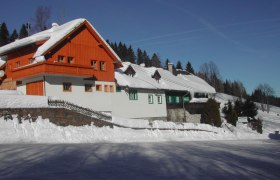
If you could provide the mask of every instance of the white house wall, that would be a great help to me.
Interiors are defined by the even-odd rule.
[[[97,111],[112,111],[112,95],[115,93],[108,92],[104,92],[104,85],[112,85],[115,92],[115,84],[116,83],[112,82],[92,81],[86,80],[80,77],[76,77],[54,76],[44,76],[46,77],[40,76],[42,77],[30,78],[23,80],[21,85],[17,86],[17,90],[18,90],[26,94],[26,83],[38,81],[45,79],[44,88],[44,95],[49,96],[56,97],[59,99],[65,100],[84,107],[90,108]],[[63,92],[63,82],[67,82],[72,83],[71,92]],[[92,92],[85,92],[85,84],[93,84],[92,88]],[[102,85],[102,92],[97,92],[94,84]]]
[[[137,90],[138,98],[137,100],[130,100],[129,97],[128,91],[126,91],[122,89],[121,92],[116,92],[113,97],[112,106],[113,112],[112,112],[114,116],[130,118],[154,118],[161,117],[165,118],[167,117],[166,104],[165,95],[164,91],[146,90]],[[148,94],[153,95],[153,104],[149,104],[148,99]],[[157,100],[157,96],[155,95],[161,95],[162,97],[162,104],[159,104]]]
[[[114,92],[115,90],[115,83],[113,82],[92,81],[88,80],[83,80],[83,78],[75,77],[70,77],[72,78],[67,77],[47,76],[45,77],[45,81],[46,95],[49,96],[53,96],[58,97],[61,99],[72,102],[81,106],[90,108],[97,111],[112,111],[112,95],[115,93],[109,92],[104,92],[105,90],[104,85],[113,85]],[[71,92],[64,92],[63,89],[63,84],[64,82],[68,82],[72,84]],[[85,92],[85,84],[93,84],[92,88],[93,88],[92,92]],[[102,85],[102,92],[100,92],[96,91],[96,84]]]

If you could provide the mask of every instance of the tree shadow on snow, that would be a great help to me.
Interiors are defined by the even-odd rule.
[[[280,176],[279,167],[279,155],[271,159],[267,158],[255,158],[261,156],[262,151],[251,149],[238,149],[241,147],[229,146],[220,143],[218,148],[216,143],[192,142],[166,142],[164,143],[134,143],[128,144],[108,143],[86,144],[56,144],[18,145],[5,147],[5,153],[0,153],[0,179],[215,179],[220,178],[233,179],[237,179],[241,178],[246,179],[258,179],[262,178],[267,179],[275,179]],[[265,157],[270,155],[268,153]]]

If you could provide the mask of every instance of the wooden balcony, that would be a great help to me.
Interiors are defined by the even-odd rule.
[[[78,76],[83,77],[91,77],[96,76],[97,80],[110,81],[114,81],[114,72],[101,71],[95,70],[92,67],[88,66],[74,64],[60,63],[44,62],[40,62],[42,63],[38,63],[30,65],[20,67],[12,69],[12,77],[14,80],[19,79],[23,79],[27,77],[33,77],[39,75],[49,74],[58,75]]]

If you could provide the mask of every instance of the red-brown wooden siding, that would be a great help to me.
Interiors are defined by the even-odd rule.
[[[43,81],[38,81],[34,82],[28,83],[26,85],[26,94],[29,95],[38,95],[43,96]]]
[[[114,81],[114,61],[117,61],[112,52],[108,51],[108,48],[104,47],[100,38],[91,28],[89,30],[89,26],[87,23],[82,25],[79,29],[74,32],[54,47],[50,48],[52,49],[44,55],[48,60],[42,63],[38,63],[33,65],[28,65],[30,60],[33,56],[37,50],[39,46],[36,44],[40,44],[44,42],[35,43],[31,45],[23,47],[7,54],[8,58],[6,72],[7,77],[15,80],[37,75],[48,74],[55,74],[70,75],[86,77],[91,77],[95,76],[99,81]],[[105,71],[101,71],[99,65],[100,65],[99,61],[103,61],[106,63],[106,67]],[[59,55],[66,57],[64,63],[60,63],[56,62]],[[97,68],[95,71],[91,66],[91,60],[97,60]],[[67,64],[67,57],[73,57],[73,64]],[[17,68],[16,64],[19,60],[21,67]]]

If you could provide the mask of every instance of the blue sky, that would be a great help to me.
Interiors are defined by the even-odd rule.
[[[139,1],[133,0],[120,0],[116,1],[112,0],[81,0],[77,1],[61,0],[10,0],[8,1],[1,1],[2,5],[1,11],[0,22],[6,22],[10,33],[15,27],[18,31],[23,23],[29,21],[34,24],[32,20],[35,15],[35,11],[38,6],[50,6],[52,13],[50,23],[54,22],[63,23],[73,19],[82,17],[90,21],[103,37],[112,41],[121,41],[127,44],[131,44],[134,49],[140,48],[147,51],[150,55],[155,52],[159,54],[163,62],[168,58],[175,63],[179,60],[185,65],[187,61],[191,62],[195,70],[199,70],[200,65],[206,62],[212,61],[216,63],[224,79],[239,80],[243,82],[249,94],[261,83],[267,83],[272,86],[278,96],[280,96],[280,85],[279,81],[280,73],[280,0],[143,0]]]

